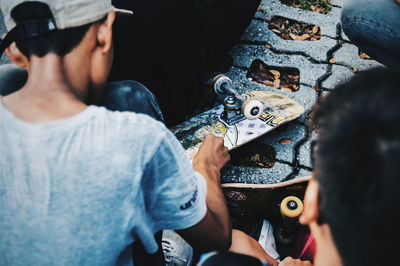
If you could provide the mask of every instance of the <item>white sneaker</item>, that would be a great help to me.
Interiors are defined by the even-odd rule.
[[[168,230],[164,230],[162,240],[162,247],[164,254],[166,266],[190,266],[192,262],[193,250],[191,246],[182,238],[178,234],[173,231]]]

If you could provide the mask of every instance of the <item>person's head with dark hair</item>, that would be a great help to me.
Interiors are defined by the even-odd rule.
[[[32,55],[42,57],[52,52],[62,57],[71,52],[74,48],[80,44],[90,27],[94,23],[90,23],[77,27],[70,28],[62,30],[52,31],[45,33],[41,36],[29,38],[25,38],[17,39],[15,42],[19,50],[28,58]],[[48,5],[40,2],[25,2],[15,7],[11,12],[11,16],[16,23],[23,23],[27,21],[53,19],[53,15]]]
[[[28,92],[31,96],[32,92],[36,97],[44,99],[50,95],[49,91],[54,92],[60,92],[58,99],[71,96],[84,103],[98,103],[101,94],[108,77],[112,62],[113,55],[112,44],[112,28],[116,11],[125,13],[129,12],[115,9],[111,4],[111,0],[78,0],[74,1],[56,0],[39,0],[35,1],[17,0],[1,0],[0,5],[4,17],[4,21],[8,32],[0,44],[0,53],[5,50],[10,60],[18,66],[28,70],[28,80],[23,89],[9,96],[12,98]],[[9,98],[5,98],[6,103]]]
[[[358,74],[349,81],[339,86],[324,98],[315,106],[311,116],[311,126],[318,134],[314,152],[314,179],[309,185],[305,199],[305,210],[301,218],[301,222],[309,225],[317,243],[316,265],[349,265],[353,266],[392,265],[397,259],[398,242],[400,238],[400,227],[398,226],[400,215],[397,208],[400,204],[400,120],[400,74],[381,68],[376,68]]]

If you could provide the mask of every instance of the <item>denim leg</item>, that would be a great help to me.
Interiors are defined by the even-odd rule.
[[[5,96],[10,94],[22,88],[25,84],[27,80],[27,71],[24,69],[19,68],[16,66],[12,64],[6,64],[0,66],[0,96]]]
[[[141,84],[135,81],[122,81],[118,82],[112,82],[107,84],[107,86],[102,105],[110,110],[117,111],[131,111],[146,114],[160,121],[163,121],[163,117],[155,96],[145,87]],[[18,90],[24,86],[27,80],[28,75],[26,70],[17,67],[11,64],[8,64],[0,66],[0,96],[5,96]]]
[[[400,69],[400,5],[393,0],[347,0],[343,8],[341,20],[343,29],[346,34],[361,50],[369,55],[374,59],[391,68]]]
[[[134,81],[119,81],[117,82],[112,82],[108,83],[103,100],[102,105],[110,110],[117,111],[129,111],[146,114],[150,116],[159,121],[163,121],[162,113],[155,97],[145,86],[138,82]]]

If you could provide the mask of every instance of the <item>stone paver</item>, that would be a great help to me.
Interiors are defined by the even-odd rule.
[[[332,0],[333,8],[329,14],[320,14],[283,5],[279,0],[263,0],[252,22],[237,44],[230,53],[233,59],[233,67],[225,74],[232,78],[240,92],[251,90],[269,90],[278,91],[300,102],[305,106],[307,114],[318,98],[325,95],[337,85],[355,75],[357,71],[381,65],[375,61],[361,59],[358,55],[358,48],[352,44],[342,31],[340,25],[340,15],[344,0]],[[303,115],[298,120],[270,133],[258,140],[262,143],[271,145],[275,149],[277,163],[270,169],[229,166],[224,173],[223,182],[229,182],[266,183],[283,181],[289,178],[295,178],[310,175],[312,170],[311,153],[311,143],[315,135],[306,133],[307,115]],[[296,92],[284,92],[249,80],[247,74],[250,65],[255,59],[260,59],[269,66],[294,67],[300,69],[300,90]],[[300,41],[284,40],[268,29],[268,23],[273,16],[280,16],[305,23],[320,26],[322,38],[317,41]],[[293,140],[290,144],[283,145],[278,142],[285,138]]]
[[[358,55],[358,48],[354,46],[341,30],[340,23],[340,15],[344,0],[332,0],[333,7],[331,12],[326,15],[291,7],[281,4],[280,0],[263,0],[252,22],[237,44],[230,52],[233,59],[233,66],[225,74],[230,77],[240,93],[251,90],[268,90],[277,91],[296,100],[305,106],[307,113],[295,121],[289,123],[257,140],[260,145],[268,145],[274,149],[276,154],[275,163],[272,168],[263,168],[236,166],[228,164],[224,170],[222,180],[224,182],[269,183],[275,183],[291,178],[295,178],[310,175],[312,170],[311,155],[311,142],[315,135],[306,133],[307,114],[318,98],[327,94],[329,90],[334,89],[335,85],[344,81],[356,74],[355,72],[379,65],[376,61],[361,59]],[[296,92],[287,92],[250,81],[247,75],[251,63],[256,59],[260,59],[269,66],[292,67],[300,69],[300,89]],[[300,41],[284,40],[267,28],[272,16],[280,16],[305,23],[320,26],[322,38],[317,41]],[[4,26],[0,22],[0,33],[4,33]],[[282,139],[291,140],[286,144],[281,144]],[[0,60],[0,64],[4,63],[6,60],[3,56]]]

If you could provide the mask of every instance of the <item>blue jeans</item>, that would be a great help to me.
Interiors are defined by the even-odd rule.
[[[116,82],[112,82],[108,83],[104,94],[102,103],[101,105],[112,111],[129,111],[146,114],[160,121],[163,121],[163,117],[155,96],[144,86],[140,83],[135,81],[120,81]],[[13,65],[4,65],[0,67],[0,95],[5,96],[18,90],[27,82],[27,72],[23,69],[18,68]]]
[[[343,29],[349,39],[357,45],[361,50],[369,55],[374,59],[380,62],[390,68],[396,69],[400,69],[400,5],[393,0],[346,0],[343,8],[341,20]]]

